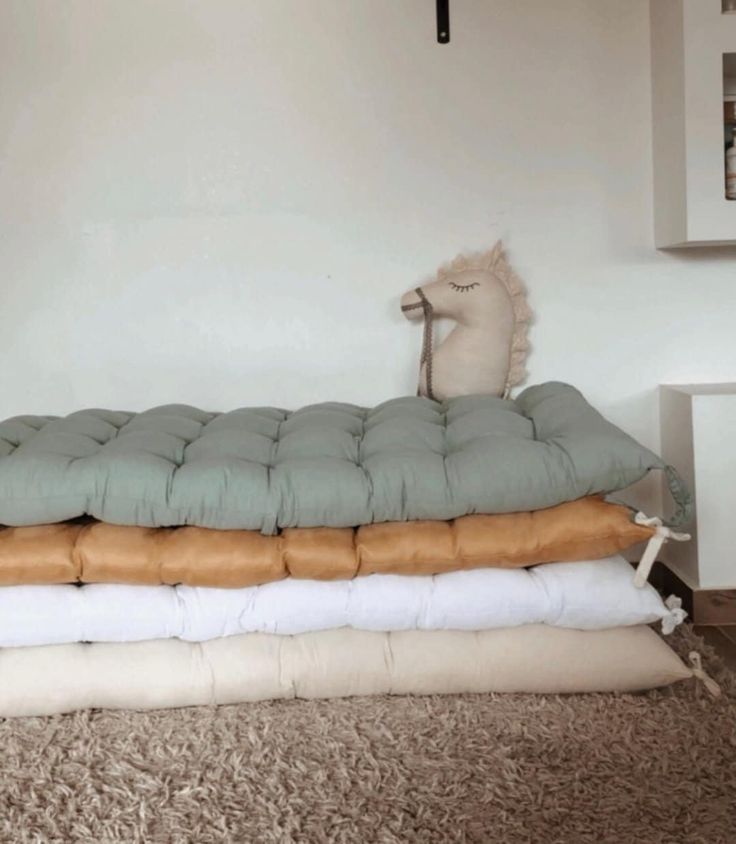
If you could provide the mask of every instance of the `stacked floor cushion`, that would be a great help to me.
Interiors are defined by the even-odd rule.
[[[327,698],[374,694],[441,694],[471,692],[510,692],[565,693],[643,690],[667,685],[694,675],[656,634],[646,626],[583,632],[539,625],[476,632],[448,631],[411,631],[380,633],[343,629],[289,636],[250,634],[216,639],[199,644],[170,639],[123,644],[77,644],[0,650],[0,716],[47,715],[93,707],[144,709],[209,704],[224,704],[280,698]]]
[[[63,418],[24,415],[0,423],[0,525],[49,524],[85,515],[110,523],[152,527],[190,525],[220,529],[244,529],[272,533],[290,527],[346,527],[383,522],[452,519],[474,513],[493,514],[539,510],[589,495],[615,492],[637,481],[652,470],[665,470],[677,508],[672,524],[687,518],[691,503],[687,491],[672,468],[597,413],[576,389],[566,384],[550,383],[526,389],[516,400],[484,396],[461,397],[442,403],[419,397],[394,399],[371,409],[336,403],[313,405],[291,413],[275,408],[247,408],[219,414],[180,405],[168,405],[137,414],[99,410],[80,411]]]
[[[107,584],[4,587],[0,592],[0,647],[88,641],[121,642],[174,637],[195,642],[244,633],[297,634],[347,627],[368,631],[431,630],[485,630],[542,623],[555,627],[589,630],[663,621],[666,630],[677,618],[650,585],[640,590],[632,584],[631,566],[618,555],[604,560],[543,565],[527,570],[482,569],[431,576],[377,575],[340,581],[314,581],[289,578],[261,586],[233,589],[182,586],[138,586]]]
[[[421,398],[398,399],[371,409],[327,403],[291,413],[273,408],[244,409],[221,415],[174,405],[141,413],[82,411],[64,418],[27,416],[0,422],[0,661],[0,715],[46,714],[90,706],[171,706],[296,696],[477,691],[602,691],[652,688],[692,674],[647,625],[660,620],[667,631],[682,618],[649,587],[635,588],[631,568],[617,552],[657,535],[658,527],[633,519],[630,509],[604,499],[654,469],[665,470],[676,506],[672,524],[687,518],[690,497],[674,470],[601,417],[574,388],[558,383],[527,389],[516,401],[476,395],[440,403]]]
[[[276,581],[288,576],[328,581],[378,573],[407,574],[433,574],[486,567],[517,568],[541,563],[601,558],[656,535],[653,527],[634,523],[629,509],[592,496],[544,510],[524,513],[464,516],[452,521],[393,522],[363,526],[353,529],[325,528],[291,528],[273,537],[246,530],[223,531],[196,527],[150,528],[112,525],[95,521],[0,529],[0,585],[67,582],[165,584],[183,583],[194,586],[241,587]]]

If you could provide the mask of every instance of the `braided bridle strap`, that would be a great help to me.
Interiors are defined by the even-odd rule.
[[[421,380],[421,367],[426,364],[426,383],[427,397],[435,401],[432,382],[433,352],[433,308],[420,286],[414,290],[420,301],[414,304],[401,306],[402,312],[411,311],[422,307],[424,324],[422,349],[420,359],[420,382]]]

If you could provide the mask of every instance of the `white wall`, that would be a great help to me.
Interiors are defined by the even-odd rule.
[[[658,446],[656,385],[660,382],[736,379],[736,251],[656,254],[652,237],[648,0],[452,0],[452,44],[440,47],[435,40],[434,3],[422,0],[0,0],[0,417],[23,412],[63,412],[89,405],[132,408],[178,400],[217,409],[265,402],[288,406],[334,398],[368,404],[413,390],[421,330],[402,320],[397,298],[462,249],[487,247],[500,235],[529,287],[537,315],[530,383],[557,378],[575,383],[611,418],[650,446]]]

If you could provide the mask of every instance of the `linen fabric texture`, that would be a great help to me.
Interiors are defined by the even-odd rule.
[[[432,694],[498,692],[553,693],[635,691],[664,686],[694,675],[649,627],[637,626],[598,631],[569,630],[541,625],[526,626],[479,632],[437,631],[370,632],[342,629],[288,637],[254,633],[194,644],[175,639],[119,644],[75,644],[0,649],[0,717],[56,714],[85,708],[144,709],[209,704],[226,704],[282,698],[330,698],[374,694]]]
[[[237,589],[179,586],[132,586],[115,584],[26,586],[0,588],[0,648],[81,642],[123,642],[175,637],[194,642],[247,633],[290,635],[345,627],[375,631],[422,630],[485,630],[539,623],[577,629],[596,629],[652,623],[672,615],[652,586],[634,587],[631,567],[620,555],[606,560],[542,565],[530,570],[482,569],[431,576],[376,575],[345,581],[310,581],[290,578],[266,585]]]
[[[524,513],[464,516],[449,522],[395,522],[363,526],[357,529],[319,528],[288,528],[278,536],[265,536],[256,531],[220,531],[196,527],[154,528],[72,523],[0,530],[0,585],[88,582],[92,583],[185,584],[194,586],[245,587],[292,577],[319,580],[347,579],[376,573],[426,575],[485,567],[513,568],[552,562],[594,559],[608,556],[654,536],[655,528],[634,523],[629,509],[592,496],[543,510]]]
[[[86,515],[113,524],[152,527],[189,525],[219,529],[255,530],[267,534],[294,527],[349,527],[384,522],[454,519],[464,515],[506,513],[543,509],[592,494],[610,493],[625,488],[654,469],[665,470],[677,507],[673,524],[687,519],[691,500],[682,482],[661,459],[603,418],[575,388],[558,382],[528,388],[514,400],[476,394],[438,402],[417,396],[395,399],[370,409],[348,404],[324,403],[289,412],[275,408],[246,408],[218,414],[176,404],[137,413],[87,409],[65,417],[19,416],[0,423],[0,524],[15,526],[55,523]]]

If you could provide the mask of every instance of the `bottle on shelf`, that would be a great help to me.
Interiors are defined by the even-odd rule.
[[[726,198],[730,200],[736,200],[736,127],[731,128],[732,140],[725,153],[726,187]]]

